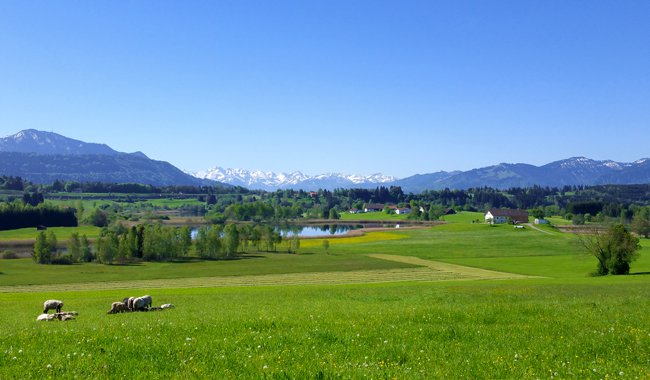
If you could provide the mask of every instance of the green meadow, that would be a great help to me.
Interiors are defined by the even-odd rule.
[[[80,235],[85,235],[89,238],[95,238],[100,236],[101,228],[93,226],[80,226],[78,227],[49,227],[47,231],[52,231],[56,236],[58,241],[63,245],[67,239],[69,239],[72,233],[77,233]],[[24,228],[22,229],[4,231],[0,231],[0,243],[15,241],[34,241],[40,232],[35,228]]]
[[[239,260],[219,261],[189,260],[177,263],[148,263],[120,266],[96,265],[42,266],[25,259],[0,261],[0,379],[49,378],[247,378],[296,379],[365,378],[423,379],[444,378],[529,379],[650,379],[650,245],[646,239],[630,276],[590,277],[596,266],[596,260],[584,254],[575,236],[543,226],[542,231],[472,223],[476,215],[463,213],[447,217],[448,224],[420,229],[371,232],[362,236],[331,239],[326,251],[320,239],[304,239],[298,254],[277,253],[243,254]],[[106,315],[112,301],[151,293],[155,305],[174,303],[172,310]],[[44,300],[52,298],[64,300],[64,310],[80,312],[73,321],[36,322]]]

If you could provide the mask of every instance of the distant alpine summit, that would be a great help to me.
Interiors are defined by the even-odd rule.
[[[251,171],[243,169],[227,169],[220,167],[215,167],[209,170],[197,172],[193,174],[198,178],[209,179],[237,186],[268,191],[274,191],[278,189],[297,189],[309,190],[343,188],[360,187],[375,187],[382,184],[386,184],[397,180],[393,177],[380,174],[375,174],[366,176],[360,175],[351,175],[336,173],[329,173],[312,176],[304,174],[300,171],[296,171],[291,173],[280,173],[259,171]]]

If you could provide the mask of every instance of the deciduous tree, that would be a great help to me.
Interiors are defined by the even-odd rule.
[[[646,215],[639,213],[634,215],[631,226],[631,230],[647,239],[650,234],[650,221]]]
[[[33,258],[35,262],[42,264],[47,264],[51,262],[51,249],[48,243],[46,235],[44,231],[41,231],[37,236],[35,242],[33,250]]]
[[[81,247],[79,238],[79,234],[77,232],[73,232],[70,237],[67,243],[67,250],[72,260],[76,262],[80,260],[82,255],[81,251]]]
[[[224,229],[223,247],[224,251],[226,257],[233,257],[236,253],[240,243],[239,236],[239,232],[237,226],[234,224],[228,224]]]
[[[586,238],[582,238],[582,243],[588,254],[592,255],[598,260],[598,264],[596,274],[600,275],[615,274],[628,274],[630,270],[630,263],[638,258],[638,251],[641,247],[639,243],[639,239],[629,233],[622,224],[618,224],[611,227],[604,233],[597,233],[590,237]]]

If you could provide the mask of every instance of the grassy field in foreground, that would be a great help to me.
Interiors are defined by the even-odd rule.
[[[632,276],[589,277],[596,264],[594,259],[583,255],[575,237],[548,229],[544,231],[472,223],[462,214],[456,223],[422,229],[371,233],[360,237],[333,239],[327,254],[317,238],[301,247],[301,254],[265,254],[234,261],[195,261],[183,263],[148,263],[130,266],[77,265],[67,266],[41,266],[27,260],[0,260],[0,319],[5,327],[0,330],[0,379],[60,378],[380,378],[419,379],[446,378],[533,379],[549,378],[604,379],[650,379],[650,280],[650,244],[644,239],[640,260],[632,264]],[[349,285],[324,285],[313,278],[356,276],[363,283],[363,276],[385,276],[389,273],[422,273],[418,260],[436,261],[539,276],[544,278],[460,281],[453,277],[444,281],[424,278],[413,281]],[[172,302],[177,308],[158,312],[106,315],[111,303],[129,295],[152,294],[155,305]],[[67,322],[35,322],[45,298],[63,299],[66,309],[79,311],[77,319]],[[214,287],[202,282],[201,275],[234,280],[230,285]],[[115,281],[134,285],[122,290],[102,281]],[[404,257],[403,263],[378,258],[383,256]],[[33,288],[17,286],[30,283],[44,284]],[[289,276],[299,282],[282,282]],[[72,288],[64,283],[80,283]],[[236,283],[247,277],[251,282]],[[7,285],[17,285],[13,292]]]
[[[56,292],[0,295],[0,316],[5,326],[13,326],[0,332],[0,378],[306,378],[513,378],[648,378],[650,365],[649,283],[627,283],[626,278],[604,278],[586,285],[546,284],[541,280],[469,283],[420,283],[350,286],[287,286],[215,289],[162,289],[152,293],[155,304],[170,302],[176,305],[175,309],[158,312],[105,315],[111,301],[148,290]],[[42,300],[51,296],[64,296],[67,309],[81,313],[76,320],[67,322],[35,322]]]

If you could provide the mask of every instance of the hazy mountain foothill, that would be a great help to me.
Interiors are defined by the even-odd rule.
[[[55,180],[89,182],[139,183],[157,186],[176,185],[189,185],[196,186],[216,184],[214,181],[198,179],[185,173],[167,162],[149,159],[143,152],[121,153],[103,144],[87,143],[65,137],[55,133],[32,130],[26,130],[0,140],[0,174],[10,176],[18,176],[35,183],[50,183]]]
[[[650,182],[650,160],[646,158],[630,163],[615,162],[610,160],[595,160],[583,157],[575,157],[538,166],[522,163],[501,163],[496,165],[464,171],[441,171],[415,175],[400,179],[378,173],[366,176],[331,173],[316,175],[307,175],[299,171],[291,173],[279,173],[215,167],[201,172],[189,174],[166,162],[149,159],[143,152],[127,153],[118,152],[104,144],[88,143],[54,133],[28,129],[0,140],[0,174],[20,177],[36,183],[50,183],[55,180],[87,182],[111,182],[120,183],[135,182],[157,186],[176,185],[198,185],[225,184],[258,190],[273,191],[281,189],[310,190],[344,188],[374,188],[378,186],[399,186],[406,192],[418,193],[426,190],[461,189],[484,187],[503,189],[517,187],[544,186],[555,187],[583,185],[587,186],[609,184],[637,184]]]

